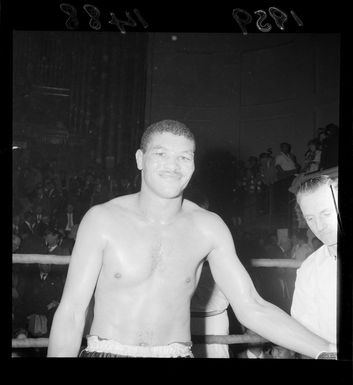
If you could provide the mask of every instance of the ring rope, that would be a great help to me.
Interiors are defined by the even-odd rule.
[[[251,336],[244,334],[246,335],[193,335],[192,338],[195,343],[216,344],[262,344],[268,341],[259,336]],[[65,265],[70,263],[71,256],[50,255],[38,254],[13,254],[13,263],[22,264],[32,264],[36,263],[47,264]],[[252,259],[251,262],[254,267],[277,267],[298,268],[303,262],[291,259]],[[25,338],[21,339],[12,339],[12,348],[44,348],[48,347],[49,338]]]
[[[71,256],[52,255],[36,254],[13,254],[12,259],[13,263],[34,264],[34,263],[49,264],[65,265],[70,263]],[[303,262],[293,259],[271,259],[263,258],[261,259],[251,259],[252,265],[256,267],[269,267],[292,268],[299,268]]]
[[[36,254],[13,254],[12,258],[12,262],[15,263],[32,264],[36,263],[45,264],[53,264],[62,265],[69,264],[70,262],[71,256],[52,255]]]
[[[251,262],[253,266],[258,267],[270,267],[291,268],[296,268],[296,269],[300,267],[302,263],[303,262],[295,259],[251,259]]]
[[[245,335],[192,335],[192,340],[194,343],[213,344],[224,344],[228,345],[237,344],[262,344],[268,342],[267,340],[259,336],[252,336],[244,334]],[[49,338],[24,338],[22,339],[12,339],[12,348],[44,348],[48,347]]]

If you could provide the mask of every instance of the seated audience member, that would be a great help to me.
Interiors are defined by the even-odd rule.
[[[26,237],[26,236],[34,233],[35,218],[33,213],[29,211],[26,211],[23,216],[23,222],[19,224],[19,234],[18,234],[22,239]]]
[[[67,235],[71,230],[74,225],[79,223],[73,204],[69,203],[68,203],[65,209],[65,212],[61,214],[57,214],[56,219],[56,227],[65,231]]]
[[[38,264],[37,269],[32,268],[27,272],[26,281],[23,297],[23,307],[27,320],[27,328],[30,337],[48,337],[53,317],[56,309],[60,301],[63,289],[63,283],[61,277],[53,271],[51,265],[47,264]]]
[[[43,211],[40,222],[37,224],[36,225],[34,229],[37,235],[41,236],[39,237],[44,237],[46,230],[49,229],[50,225],[50,217],[48,213],[44,212]]]
[[[44,211],[51,212],[50,200],[48,198],[45,193],[44,189],[40,184],[36,189],[34,193],[34,196],[32,200],[33,207],[41,206]]]
[[[76,224],[71,228],[71,229],[69,234],[62,240],[61,247],[65,249],[68,249],[71,255],[75,243],[78,226],[80,225]]]
[[[62,234],[57,230],[52,228],[47,230],[44,237],[46,246],[47,246],[47,250],[48,254],[59,255],[70,255],[70,251],[69,248],[62,245],[63,239],[63,238]]]
[[[291,251],[291,258],[295,259],[302,262],[303,261],[311,254],[312,254],[314,250],[313,249],[308,242],[308,238],[305,232],[303,231],[297,231],[293,236],[293,247]]]
[[[39,205],[35,207],[34,211],[35,223],[34,221],[35,225],[36,226],[41,222],[43,213],[43,207],[40,205]]]
[[[299,188],[296,195],[297,202],[308,225],[317,238],[324,244],[308,257],[297,271],[297,275],[291,310],[291,315],[308,329],[331,343],[336,345],[337,333],[336,324],[337,310],[337,228],[338,224],[336,208],[338,196],[338,179],[320,175],[304,182]],[[330,354],[325,351],[324,356]]]

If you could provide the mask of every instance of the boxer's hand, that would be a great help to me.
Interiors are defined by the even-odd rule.
[[[322,352],[315,358],[318,359],[326,359],[337,360],[337,353],[333,352]]]
[[[337,348],[336,344],[329,343],[328,351],[320,352],[316,358],[317,359],[332,359],[337,360]]]

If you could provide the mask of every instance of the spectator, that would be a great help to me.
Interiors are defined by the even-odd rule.
[[[55,223],[57,228],[63,230],[66,235],[71,231],[72,227],[76,224],[78,224],[80,219],[77,214],[73,204],[72,203],[68,203],[63,213],[58,213],[56,217]]]
[[[319,143],[317,139],[313,139],[308,142],[308,149],[305,154],[304,166],[303,171],[306,172],[314,172],[318,170],[319,170],[320,163],[321,157],[321,151],[319,148]]]
[[[43,237],[46,231],[50,226],[51,225],[50,221],[50,217],[48,213],[44,212],[41,215],[41,219],[39,223],[35,225],[35,231],[38,236]]]
[[[44,191],[44,189],[41,184],[39,184],[34,192],[34,196],[31,200],[33,207],[41,206],[44,211],[51,212],[50,202]]]
[[[23,222],[19,225],[19,236],[23,239],[29,235],[34,233],[35,218],[32,212],[28,211],[26,211],[23,218],[24,218]]]
[[[78,224],[75,224],[71,229],[67,236],[67,237],[64,238],[61,244],[61,247],[69,250],[70,256],[72,253],[72,251],[75,243],[77,231],[78,229]]]
[[[300,167],[297,163],[295,155],[291,151],[291,144],[283,142],[280,146],[281,152],[277,157],[276,155],[275,164],[277,171],[277,175],[278,179],[284,179],[295,174],[295,173],[299,171]]]
[[[45,236],[45,243],[47,247],[47,250],[48,254],[59,255],[71,255],[70,250],[62,245],[63,240],[63,236],[58,230],[54,229],[51,228],[46,231]]]
[[[30,269],[27,273],[26,281],[23,298],[23,307],[27,321],[27,328],[30,337],[48,337],[53,317],[56,309],[60,301],[63,289],[63,283],[61,277],[56,274],[52,270],[51,265],[43,264],[39,264],[37,269]]]

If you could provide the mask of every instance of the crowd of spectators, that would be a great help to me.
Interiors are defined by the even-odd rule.
[[[93,166],[76,173],[65,172],[59,169],[55,160],[41,163],[32,161],[31,156],[25,153],[14,165],[13,208],[12,233],[13,240],[12,252],[18,254],[39,254],[65,256],[70,256],[74,246],[77,231],[80,221],[89,208],[117,196],[137,191],[139,180],[134,174],[128,175],[125,167],[121,165],[121,177],[104,172],[97,166]],[[53,316],[56,308],[60,301],[66,277],[68,265],[60,265],[38,264],[13,264],[12,296],[13,338],[34,337],[48,337]]]

